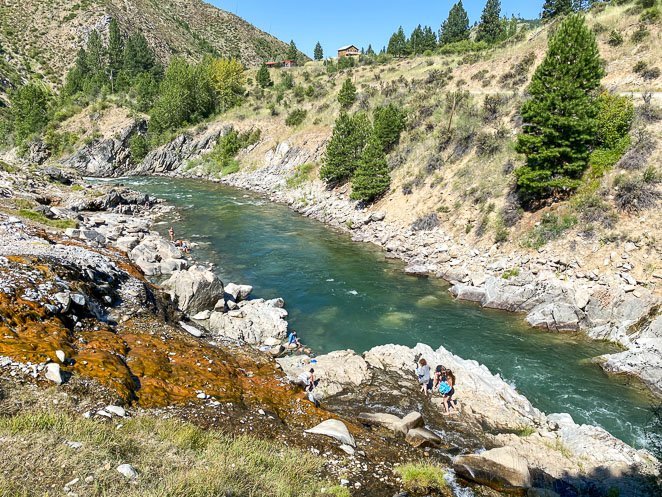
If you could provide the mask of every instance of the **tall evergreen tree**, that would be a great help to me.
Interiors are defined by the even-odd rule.
[[[86,64],[91,76],[94,78],[99,78],[105,76],[106,60],[106,51],[101,36],[97,30],[93,30],[89,35],[86,53]]]
[[[484,41],[488,43],[493,43],[499,40],[502,36],[504,32],[504,26],[501,20],[501,9],[500,0],[487,0],[487,2],[482,13],[480,22],[477,29],[476,36],[476,41]]]
[[[299,53],[296,45],[294,41],[295,40],[291,40],[286,56],[287,60],[298,61],[299,55]]]
[[[351,199],[360,200],[366,202],[371,202],[385,193],[388,189],[390,185],[390,177],[388,165],[385,155],[380,142],[373,134],[364,149],[358,162],[358,166],[352,177],[352,186]]]
[[[423,53],[424,49],[424,34],[422,26],[419,24],[412,32],[409,39],[409,52],[416,55]]]
[[[591,146],[595,140],[597,126],[596,117],[599,109],[596,93],[604,72],[595,38],[581,15],[571,15],[563,21],[556,32],[550,40],[546,56],[535,72],[528,90],[531,98],[523,104],[520,112],[524,122],[522,131],[518,137],[517,150],[526,155],[526,164],[516,171],[518,188],[523,199],[527,201],[548,197],[559,192],[568,192],[580,186],[580,179],[587,166]]]
[[[12,93],[10,113],[12,128],[19,143],[22,143],[32,135],[43,130],[48,122],[48,107],[49,95],[47,91],[43,86],[32,83],[30,83],[19,88]]]
[[[423,30],[423,52],[430,50],[431,51],[435,49],[437,45],[437,36],[434,30],[430,26],[426,26]]]
[[[323,60],[324,55],[323,54],[323,49],[319,41],[317,43],[314,49],[314,60],[319,61]]]
[[[352,116],[343,112],[336,121],[331,138],[327,146],[319,176],[328,183],[333,184],[350,179],[356,169],[366,143],[372,130],[368,117],[362,113],[358,113]]]
[[[270,76],[268,67],[264,63],[258,71],[256,77],[257,82],[260,87],[265,88],[272,86],[273,82]]]
[[[371,44],[369,44],[367,49],[366,51],[366,55],[370,56],[374,56],[375,54],[374,49],[373,49]]]
[[[150,72],[160,78],[162,69],[144,36],[140,32],[132,35],[127,39],[124,50],[124,69],[132,78],[142,72]]]
[[[541,17],[544,20],[550,19],[559,16],[568,14],[574,11],[574,5],[573,0],[545,0]]]
[[[77,54],[77,57],[73,68],[71,68],[66,77],[66,81],[62,92],[66,95],[73,95],[84,90],[85,82],[89,75],[89,70],[87,64],[87,53],[84,48],[80,48]]]
[[[356,100],[356,88],[349,77],[344,82],[342,86],[338,96],[338,100],[340,104],[343,109],[349,109],[353,105]]]
[[[402,27],[400,27],[397,32],[392,35],[389,41],[388,47],[386,51],[387,53],[396,57],[401,57],[407,55],[407,40],[406,36]]]
[[[373,115],[374,127],[373,133],[381,145],[385,153],[389,153],[399,142],[401,133],[405,129],[406,121],[406,113],[398,107],[392,103],[386,106],[376,108]]]
[[[467,13],[462,4],[461,0],[458,3],[454,4],[450,10],[447,20],[442,24],[439,37],[439,43],[443,45],[460,41],[465,40],[469,38],[469,21]]]
[[[123,69],[124,49],[124,41],[117,22],[113,17],[110,23],[109,29],[108,54],[108,68],[110,73],[109,76],[114,79],[117,79],[119,72]]]

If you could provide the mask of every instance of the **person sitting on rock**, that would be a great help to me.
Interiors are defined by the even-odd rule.
[[[307,372],[302,373],[298,378],[298,383],[304,387],[304,391],[308,392],[312,392],[315,387],[314,369],[312,368]]]
[[[301,347],[301,344],[299,338],[298,338],[296,330],[292,330],[288,337],[288,341],[287,348],[293,349],[297,349]]]
[[[431,383],[430,368],[424,358],[420,358],[418,362],[418,366],[415,371],[421,388],[421,391],[427,396],[430,391]]]

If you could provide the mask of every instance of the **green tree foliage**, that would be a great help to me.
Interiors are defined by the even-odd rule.
[[[560,16],[569,14],[573,12],[574,10],[573,0],[545,0],[545,2],[543,5],[543,10],[541,16],[543,20],[548,20]]]
[[[107,53],[108,55],[108,68],[110,73],[109,76],[114,79],[116,79],[123,68],[124,62],[124,41],[117,22],[114,18],[111,21],[109,28],[109,37]]]
[[[371,45],[372,44],[369,44],[367,49],[366,50],[366,55],[370,56],[374,56],[375,54],[374,50]]]
[[[504,33],[504,25],[501,20],[501,7],[500,0],[487,0],[487,2],[482,13],[480,22],[477,29],[476,36],[476,41],[484,41],[488,43],[494,43],[500,39]]]
[[[124,69],[130,78],[132,78],[141,73],[150,72],[158,79],[160,79],[163,69],[158,62],[145,37],[141,33],[137,33],[130,36],[127,40],[125,45],[123,63]]]
[[[375,109],[373,118],[374,122],[374,135],[382,147],[383,153],[389,153],[399,142],[400,136],[406,125],[406,113],[393,104]]]
[[[439,43],[443,45],[469,39],[469,21],[467,13],[462,4],[461,0],[458,3],[454,4],[450,10],[447,20],[442,24],[439,37]]]
[[[89,37],[86,52],[86,66],[88,73],[86,83],[91,91],[99,91],[109,80],[106,71],[107,66],[106,49],[103,43],[101,36],[98,31],[94,30]]]
[[[331,139],[328,144],[320,171],[320,177],[328,183],[334,184],[349,180],[357,167],[367,141],[372,131],[370,121],[364,113],[358,113],[353,116],[343,112],[336,121]]]
[[[355,87],[350,78],[347,78],[343,84],[339,93],[338,97],[338,101],[343,109],[349,109],[353,105],[356,100],[356,95],[357,91]]]
[[[210,65],[206,63],[191,65],[181,58],[173,58],[166,72],[165,77],[160,86],[159,95],[150,113],[150,131],[158,133],[170,130],[174,130],[187,124],[195,123],[209,116],[216,110],[217,100]]]
[[[129,146],[132,160],[134,164],[140,163],[146,156],[149,150],[148,142],[146,138],[143,134],[134,134],[129,140]]]
[[[268,67],[264,63],[258,71],[256,77],[256,82],[261,88],[265,88],[273,86],[273,82],[269,73]]]
[[[531,98],[523,104],[520,112],[524,122],[522,132],[518,137],[517,150],[526,155],[526,164],[517,170],[517,182],[520,193],[525,201],[548,197],[558,192],[568,192],[578,187],[582,174],[586,168],[591,146],[595,141],[598,104],[595,94],[604,73],[595,38],[586,25],[583,16],[571,15],[563,21],[556,32],[550,40],[546,57],[536,70],[528,90]]]
[[[48,122],[48,106],[50,96],[48,92],[43,86],[34,83],[30,83],[19,88],[12,93],[11,97],[10,120],[17,143],[22,143],[35,134],[39,133],[44,129]]]
[[[323,60],[324,56],[323,49],[319,41],[317,43],[314,49],[314,60],[319,61]]]
[[[360,200],[366,202],[371,202],[385,193],[390,188],[390,177],[389,170],[385,154],[380,140],[373,134],[364,149],[352,178],[352,186],[351,199]]]
[[[89,76],[89,73],[87,63],[87,54],[85,50],[81,48],[78,52],[74,67],[68,72],[63,90],[64,95],[73,95],[83,91],[85,84],[85,82]]]
[[[402,26],[391,37],[388,44],[387,53],[395,57],[402,57],[407,55],[408,49],[407,39]]]
[[[419,24],[413,31],[408,42],[409,53],[417,55],[422,54],[429,50],[431,51],[435,49],[437,45],[437,40],[436,35],[432,29],[428,26],[423,27]]]
[[[286,57],[287,60],[291,60],[297,62],[299,58],[299,52],[296,45],[294,41],[292,40],[289,45],[289,46]]]
[[[618,146],[620,140],[627,136],[631,127],[634,117],[634,106],[631,98],[626,96],[621,96],[606,92],[602,92],[598,99],[597,130],[597,144],[603,148],[612,149]]]
[[[244,66],[237,59],[213,59],[208,62],[214,89],[216,93],[219,110],[223,112],[239,104],[245,91],[244,86],[246,82]]]

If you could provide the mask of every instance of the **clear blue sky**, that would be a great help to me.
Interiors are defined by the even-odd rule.
[[[332,55],[341,46],[349,44],[366,47],[371,44],[376,51],[386,44],[391,34],[402,24],[407,34],[419,24],[428,25],[437,31],[455,1],[447,0],[247,0],[205,0],[220,8],[238,15],[259,28],[287,42],[293,38],[299,49],[311,56],[316,42],[320,40],[326,56]],[[538,17],[544,0],[502,0],[502,16],[514,14],[529,19]],[[463,4],[469,15],[471,23],[478,21],[486,0],[464,0]]]

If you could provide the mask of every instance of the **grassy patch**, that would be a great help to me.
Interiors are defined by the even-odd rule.
[[[290,189],[294,189],[311,180],[314,176],[314,172],[315,166],[311,163],[306,163],[300,165],[296,167],[293,175],[289,177],[286,181],[286,186]]]
[[[126,497],[214,497],[225,495],[278,497],[349,496],[336,491],[321,493],[322,483],[316,477],[323,461],[306,453],[247,436],[230,437],[213,430],[205,430],[181,421],[144,417],[129,419],[119,428],[113,424],[94,421],[57,412],[22,412],[16,416],[0,418],[0,437],[6,442],[4,456],[0,461],[0,497],[35,496],[50,495],[54,488],[60,489],[75,478],[81,478],[70,490],[76,494],[94,497],[116,495]],[[138,478],[131,483],[116,471],[118,464],[131,464],[138,472]],[[81,443],[81,447],[75,450],[67,445],[67,441]]]
[[[69,219],[65,220],[53,220],[49,219],[44,215],[38,212],[32,210],[26,209],[19,209],[17,213],[18,216],[41,224],[61,229],[73,228],[77,228],[77,222]]]
[[[546,213],[542,218],[540,222],[529,234],[523,244],[526,247],[537,249],[540,248],[550,241],[557,239],[566,231],[577,225],[577,218],[572,215],[564,215],[558,216],[552,213]]]
[[[446,482],[444,478],[444,472],[442,468],[434,464],[427,462],[420,462],[416,463],[411,463],[398,467],[395,471],[401,476],[403,487],[410,492],[427,492],[442,491],[446,486]]]
[[[519,276],[520,272],[519,268],[515,267],[507,270],[502,274],[502,278],[507,280],[514,277]]]

